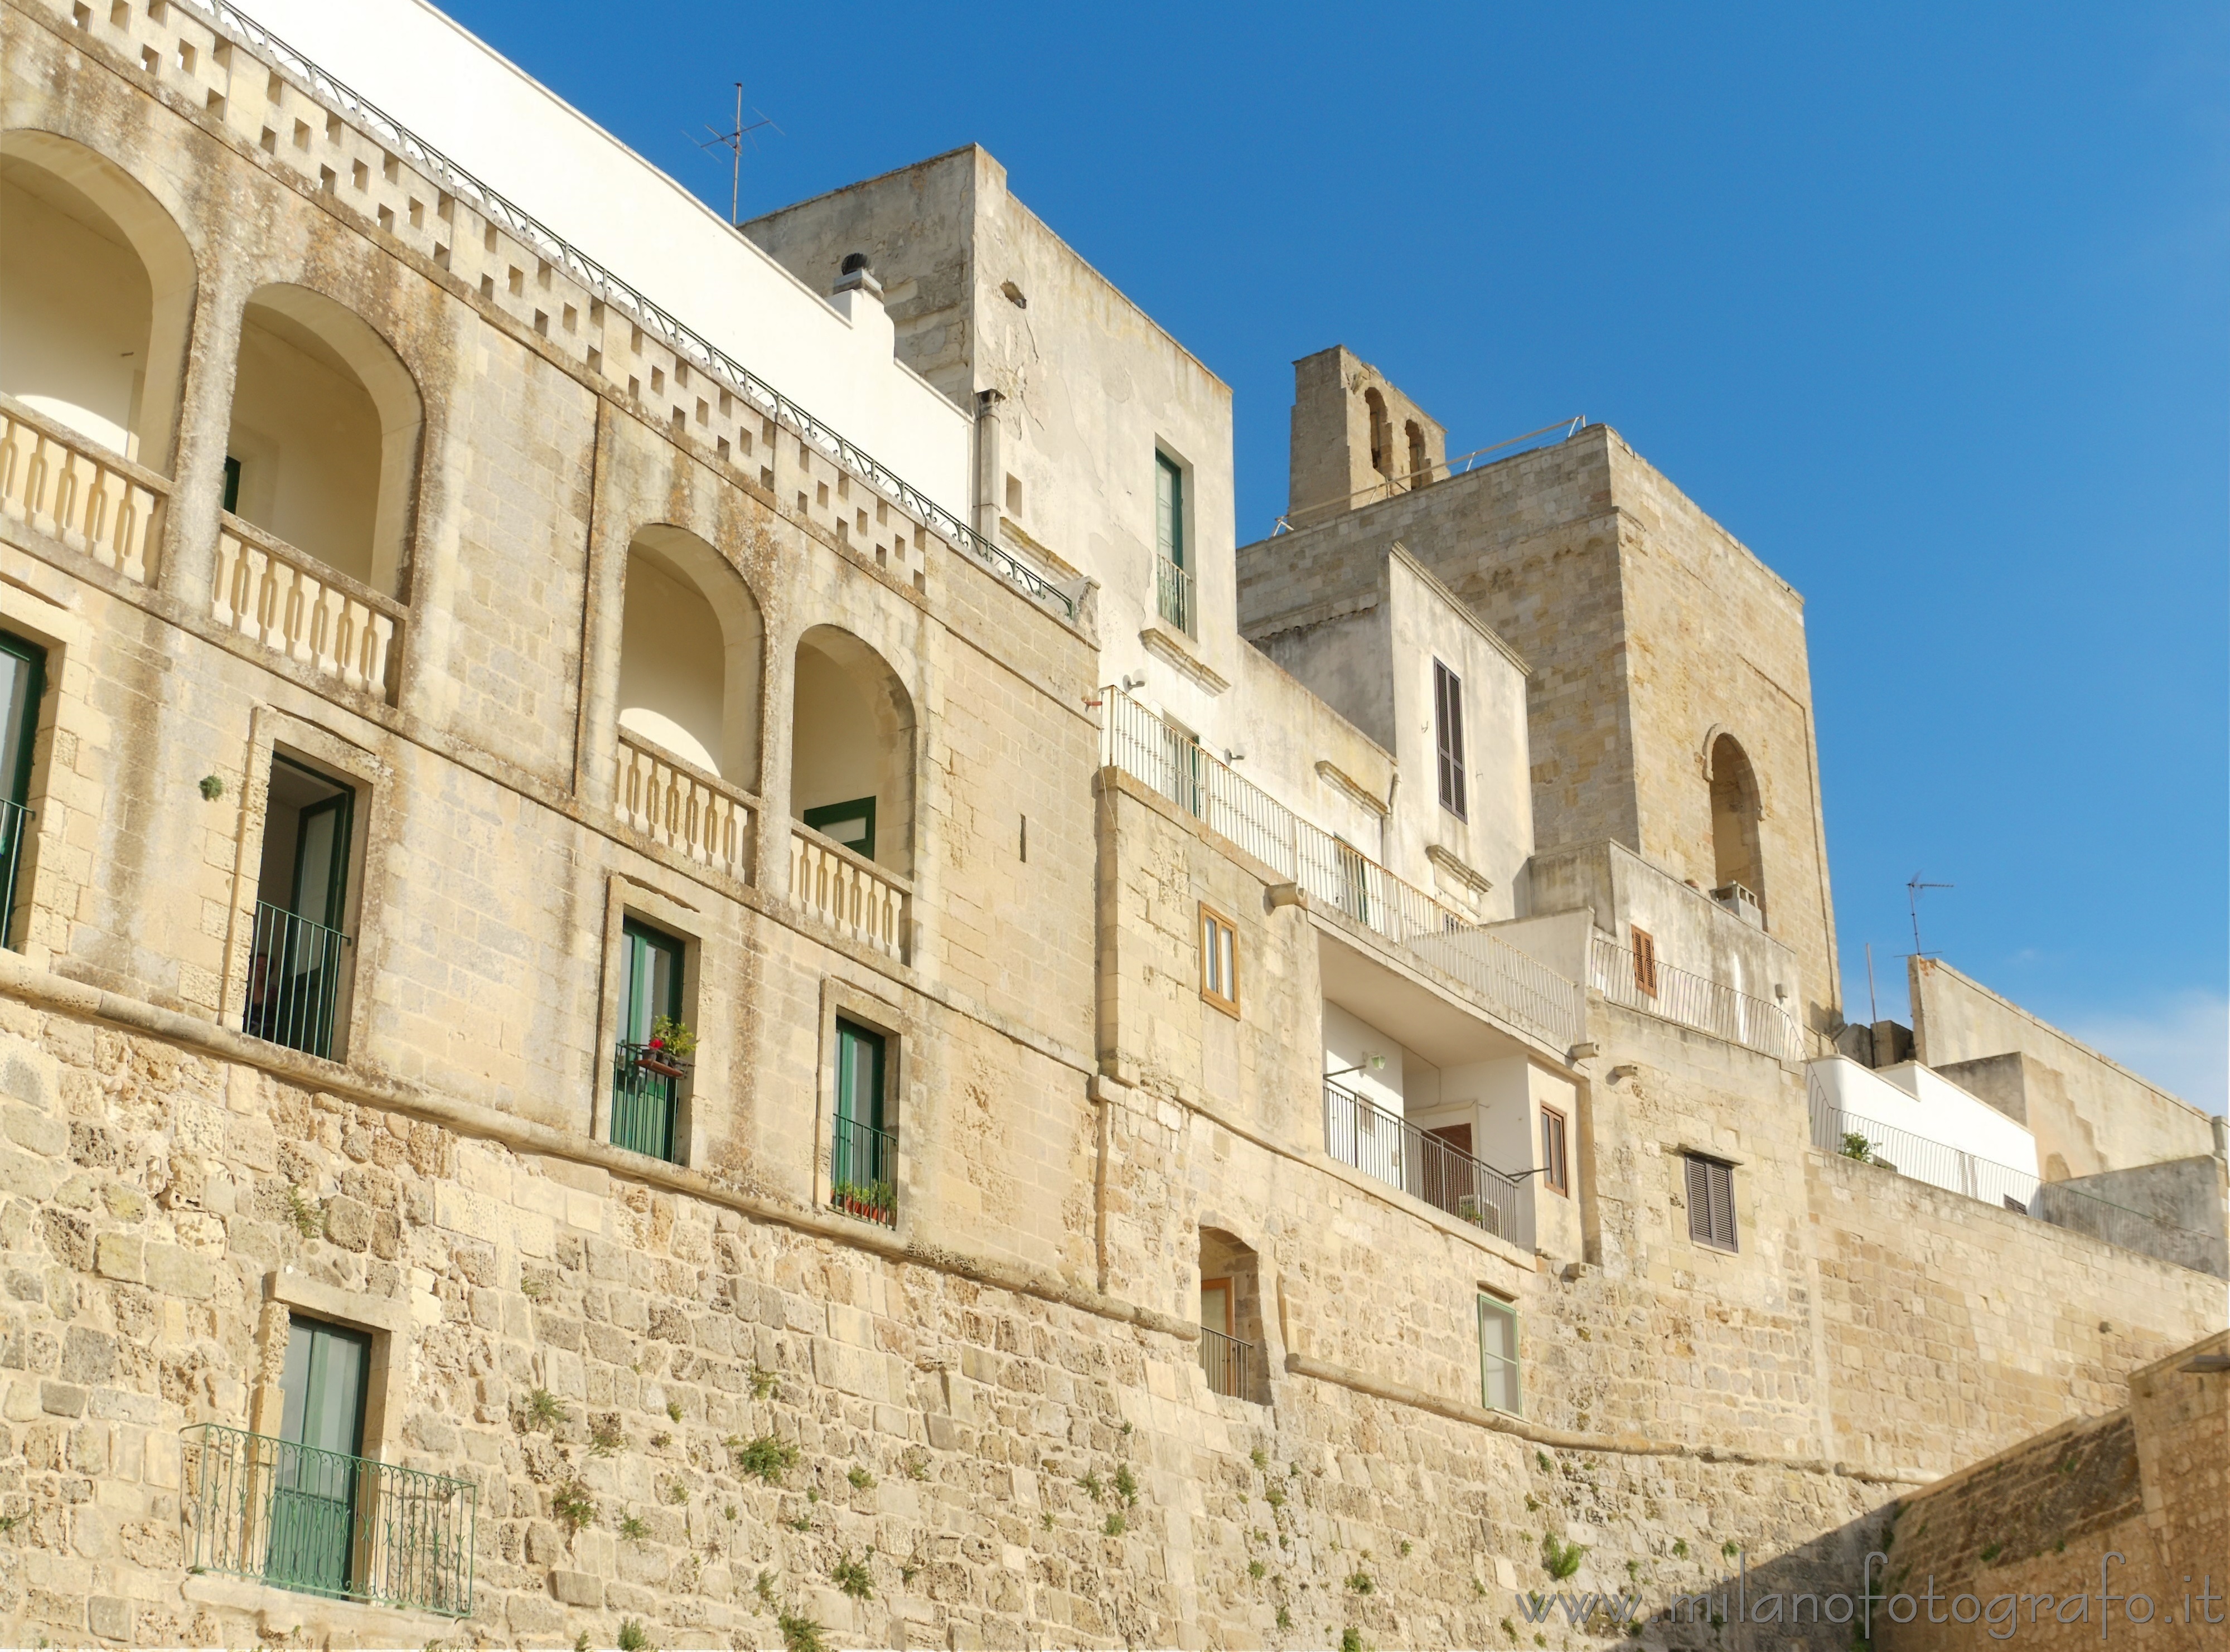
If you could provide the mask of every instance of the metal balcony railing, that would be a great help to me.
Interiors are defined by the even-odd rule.
[[[325,1058],[332,1058],[345,948],[353,942],[344,932],[261,901],[255,909],[247,1002],[242,1025],[248,1035]]]
[[[25,845],[34,816],[23,805],[10,800],[0,800],[0,946],[13,945],[13,917],[19,880],[25,856]]]
[[[794,428],[829,459],[951,543],[969,552],[1037,601],[1075,619],[1077,604],[1066,592],[754,374],[691,328],[358,93],[225,0],[184,0],[220,32],[295,77],[315,100],[348,119],[437,186],[580,284],[591,295],[628,316],[697,370],[781,423]]]
[[[464,1617],[472,1612],[477,1488],[468,1482],[316,1449],[215,1424],[201,1424],[182,1431],[187,1567],[191,1572],[235,1575],[303,1592]]]
[[[838,1118],[832,1139],[831,1180],[831,1205],[845,1213],[887,1226],[895,1227],[896,1135],[855,1119]]]
[[[2000,1164],[1934,1140],[1847,1112],[1827,1101],[1815,1090],[1808,1099],[1813,1144],[1821,1149],[1898,1172],[1902,1175],[2027,1214],[2041,1181],[2036,1173]]]
[[[1531,1192],[1524,1181],[1489,1165],[1356,1094],[1328,1082],[1324,1087],[1326,1150],[1330,1156],[1528,1251],[1535,1243]]]
[[[1799,1061],[1804,1057],[1803,1036],[1796,1019],[1778,1005],[1648,957],[1638,965],[1635,955],[1598,933],[1589,935],[1589,986],[1612,1002],[1683,1025],[1782,1060]]]
[[[1246,1399],[1254,1397],[1253,1381],[1260,1356],[1256,1346],[1203,1326],[1200,1347],[1201,1362],[1211,1392],[1220,1396]]]
[[[1103,762],[1132,775],[1305,890],[1312,899],[1335,909],[1426,963],[1455,976],[1500,1014],[1563,1051],[1580,1040],[1585,998],[1580,987],[1452,910],[1348,845],[1302,819],[1118,688],[1104,688]]]
[[[1169,557],[1157,554],[1157,595],[1159,616],[1167,623],[1189,636],[1196,635],[1195,626],[1196,615],[1193,578],[1189,572]]]
[[[661,1048],[656,1050],[645,1044],[621,1042],[616,1047],[610,1137],[613,1145],[670,1162],[676,1162],[676,1135],[681,1066]]]

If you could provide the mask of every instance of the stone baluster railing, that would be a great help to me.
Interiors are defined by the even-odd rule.
[[[615,808],[621,820],[657,842],[743,883],[750,881],[749,833],[757,804],[739,790],[622,730],[618,741]]]
[[[160,511],[168,499],[168,482],[12,398],[0,397],[0,512],[71,547],[137,583],[150,582]]]
[[[831,927],[900,961],[904,961],[906,910],[911,893],[909,883],[821,834],[801,826],[793,826],[790,867],[790,897],[800,907]]]
[[[387,698],[390,661],[407,611],[397,603],[229,513],[220,517],[217,562],[210,611],[219,624],[261,641],[271,649],[353,688]]]

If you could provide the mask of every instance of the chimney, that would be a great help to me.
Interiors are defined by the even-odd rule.
[[[872,272],[867,254],[854,251],[843,258],[839,279],[830,292],[834,307],[849,321],[862,342],[862,348],[870,348],[883,357],[890,357],[895,350],[895,330],[884,308],[883,288]]]

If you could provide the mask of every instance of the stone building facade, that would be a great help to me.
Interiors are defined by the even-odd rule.
[[[777,388],[614,270],[620,252],[551,228],[366,97],[226,8],[169,0],[4,0],[0,8],[0,661],[16,708],[0,1017],[0,1634],[13,1642],[751,1646],[1706,1643],[1690,1601],[1731,1564],[1826,1592],[1853,1583],[1903,1494],[2042,1430],[2130,1404],[2132,1374],[2224,1326],[2220,1277],[1823,1146],[1803,1071],[1841,1027],[1797,599],[1607,429],[1452,478],[1440,427],[1344,350],[1300,363],[1294,491],[1364,475],[1343,508],[1254,547],[1233,543],[1228,390],[1022,208],[973,148],[710,238],[765,298],[770,349],[825,336],[828,376]],[[2085,1129],[2149,1145],[2099,1169],[2191,1156],[2195,1111],[2158,1091],[2085,1079]],[[467,37],[445,32],[438,70],[577,144],[586,124]],[[807,410],[833,405],[938,472],[917,487]],[[398,35],[428,14],[379,0]]]

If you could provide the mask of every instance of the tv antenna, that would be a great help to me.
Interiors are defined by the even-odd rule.
[[[1914,943],[1914,956],[1926,956],[1922,946],[1917,919],[1918,903],[1923,891],[1931,889],[1949,889],[1956,887],[1953,884],[1923,881],[1920,872],[1917,871],[1907,884]]]
[[[769,127],[782,136],[782,128],[757,107],[751,112],[758,118],[748,125],[742,121],[744,90],[743,82],[734,84],[736,96],[734,125],[729,132],[722,133],[707,123],[705,129],[713,135],[697,144],[701,151],[717,146],[728,148],[732,153],[732,227],[740,227],[739,203],[741,157],[744,142],[754,132]]]

